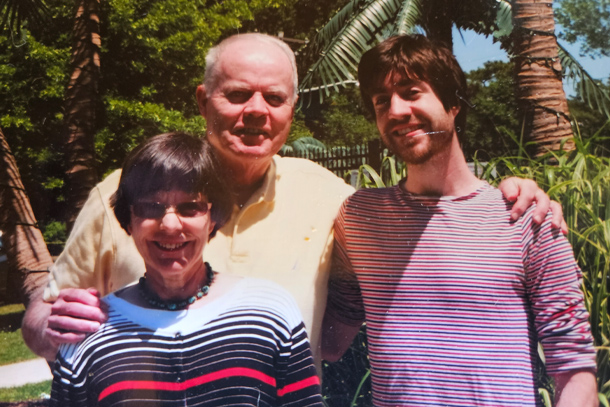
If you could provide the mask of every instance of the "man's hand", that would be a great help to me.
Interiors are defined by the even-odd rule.
[[[22,324],[22,335],[29,348],[38,355],[44,357],[49,361],[54,361],[59,345],[63,343],[74,343],[84,339],[87,334],[96,331],[107,318],[106,314],[101,308],[100,294],[94,289],[67,289],[61,290],[58,298],[53,305],[42,300],[42,293],[45,287],[40,287],[28,306]]]
[[[533,221],[537,224],[541,224],[545,218],[549,208],[552,212],[552,227],[556,229],[560,229],[564,235],[568,233],[568,228],[563,216],[563,211],[561,205],[555,201],[551,201],[547,194],[532,180],[511,177],[504,180],[500,183],[499,187],[506,199],[514,203],[511,213],[511,219],[516,220],[520,218],[527,209],[531,206],[533,202],[536,202],[536,208],[533,215]]]
[[[69,288],[61,290],[57,299],[52,306],[45,333],[56,346],[63,343],[76,343],[84,339],[87,334],[95,332],[107,318],[107,314],[102,309],[102,305],[99,292],[93,288],[85,289]]]

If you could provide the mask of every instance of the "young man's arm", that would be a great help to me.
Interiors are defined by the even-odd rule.
[[[322,358],[330,362],[335,362],[342,356],[349,347],[364,321],[364,311],[359,284],[348,255],[346,238],[344,226],[344,216],[346,209],[347,200],[341,208],[334,225],[334,244],[329,278],[327,303],[322,325],[321,349],[322,353]]]
[[[570,371],[564,373],[552,375],[555,381],[556,400],[555,407],[597,407],[599,403],[597,392],[596,379],[594,371],[586,369]]]
[[[596,356],[587,312],[581,287],[581,272],[574,258],[572,247],[564,236],[552,230],[548,219],[540,226],[532,226],[531,222],[524,222],[523,246],[524,250],[525,282],[539,340],[544,350],[547,371],[556,381],[556,406],[567,407],[598,406],[598,400],[595,375]]]
[[[329,312],[325,312],[322,327],[322,341],[321,350],[323,359],[329,362],[335,362],[339,360],[347,350],[352,343],[362,324],[356,325],[349,325],[339,321]]]

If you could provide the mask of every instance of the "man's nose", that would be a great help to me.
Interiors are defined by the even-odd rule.
[[[399,94],[393,94],[390,101],[389,114],[391,118],[402,118],[406,116],[411,116],[412,112],[412,102],[408,100],[403,99]]]
[[[258,116],[264,115],[268,112],[267,107],[267,103],[264,98],[262,94],[255,92],[250,98],[247,102],[244,109],[244,113],[249,115]]]

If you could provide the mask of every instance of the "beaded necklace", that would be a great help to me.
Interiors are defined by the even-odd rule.
[[[207,262],[205,262],[206,272],[206,278],[207,284],[199,288],[195,295],[182,300],[172,301],[161,300],[157,295],[151,292],[146,286],[146,274],[139,279],[139,291],[142,298],[148,302],[153,307],[161,309],[166,309],[171,311],[184,309],[199,299],[200,299],[207,295],[215,277],[215,273]]]

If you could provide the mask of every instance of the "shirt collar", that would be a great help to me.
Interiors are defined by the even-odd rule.
[[[246,207],[254,204],[262,202],[266,202],[270,203],[274,201],[275,197],[275,193],[276,183],[279,178],[277,171],[278,161],[282,158],[278,155],[275,155],[273,158],[267,171],[262,185],[255,191],[248,201]]]

